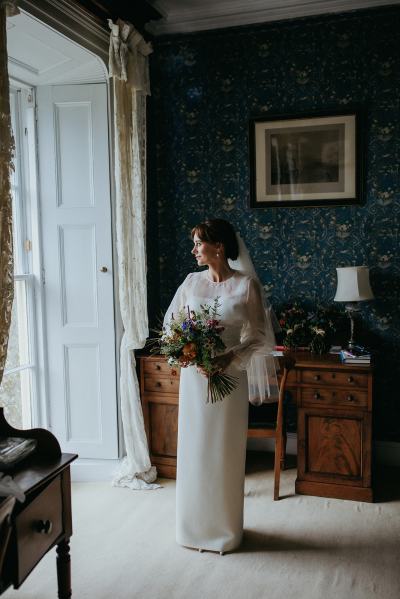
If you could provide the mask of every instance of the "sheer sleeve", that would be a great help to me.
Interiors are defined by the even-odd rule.
[[[276,401],[278,394],[278,386],[275,359],[272,353],[275,349],[276,342],[273,327],[271,320],[269,306],[264,303],[261,285],[255,279],[250,279],[249,283],[247,301],[247,320],[244,324],[242,331],[240,343],[231,349],[235,356],[233,362],[237,368],[247,371],[249,392],[249,401],[255,405]]]
[[[170,305],[164,315],[163,328],[167,327],[171,320],[174,314],[175,314],[185,307],[187,299],[187,287],[191,277],[190,273],[183,282],[178,288],[176,292]]]
[[[246,309],[247,309],[247,320],[243,326],[240,343],[231,349],[235,355],[235,365],[241,369],[246,370],[251,359],[254,353],[260,354],[264,355],[271,352],[275,349],[275,340],[272,326],[268,326],[266,311],[262,298],[260,286],[253,278],[249,280]]]

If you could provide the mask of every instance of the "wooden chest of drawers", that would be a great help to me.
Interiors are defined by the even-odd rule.
[[[330,364],[323,360],[313,363],[301,361],[297,362],[298,446],[298,470],[296,484],[296,493],[365,501],[373,501],[371,473],[372,425],[372,369],[368,366],[346,365],[335,363],[332,358]]]
[[[139,358],[141,395],[144,420],[149,447],[151,461],[157,468],[159,475],[168,478],[176,478],[176,470],[177,441],[178,419],[179,385],[179,369],[170,367],[162,356],[143,356]]]
[[[298,424],[297,429],[298,457],[296,493],[368,501],[373,501],[371,478],[372,414],[372,369],[368,366],[342,365],[337,356],[316,357],[306,353],[297,353],[295,370],[290,373],[287,385],[298,408]],[[162,356],[143,356],[139,358],[140,366],[141,392],[144,418],[152,463],[157,466],[160,476],[176,477],[176,465],[179,379],[179,369],[170,368]]]

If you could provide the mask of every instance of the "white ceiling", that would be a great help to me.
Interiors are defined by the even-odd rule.
[[[102,62],[88,51],[36,19],[21,11],[19,15],[7,19],[7,44],[9,60],[9,74],[10,78],[32,85],[91,83],[105,81],[106,77]]]
[[[148,23],[146,29],[155,35],[174,33],[183,33],[251,24],[322,14],[389,5],[400,4],[400,0],[149,0],[149,3],[153,6],[163,15],[162,19]]]

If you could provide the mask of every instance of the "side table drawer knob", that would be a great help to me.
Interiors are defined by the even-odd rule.
[[[156,364],[156,370],[161,370],[161,365],[160,364]]]
[[[351,376],[348,377],[348,382],[351,383],[355,382],[354,381],[354,378]]]
[[[38,533],[45,534],[51,534],[53,527],[52,521],[50,520],[40,520],[35,523],[35,528]]]
[[[314,375],[314,377],[313,377],[315,381],[319,381],[320,379],[320,375],[316,374],[318,375]]]
[[[320,399],[321,397],[321,395],[317,392],[315,393],[314,394],[314,399]]]
[[[159,381],[158,380],[155,384],[155,386],[159,388],[160,386],[161,388],[161,382]]]
[[[347,401],[352,402],[354,401],[354,397],[352,395],[348,395],[347,397]]]

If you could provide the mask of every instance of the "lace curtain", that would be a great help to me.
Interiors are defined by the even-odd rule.
[[[126,454],[112,484],[133,489],[146,489],[159,487],[154,482],[157,476],[156,468],[151,466],[140,400],[139,387],[136,373],[134,350],[143,347],[148,336],[146,259],[145,237],[146,229],[146,96],[150,94],[148,63],[148,56],[152,51],[151,45],[147,43],[131,24],[118,20],[115,24],[109,20],[110,30],[109,74],[113,79],[115,146],[116,222],[120,308],[124,329],[120,352],[120,382],[121,410]]]
[[[10,177],[11,173],[14,143],[11,126],[9,91],[6,20],[7,16],[13,16],[19,13],[15,2],[10,0],[0,0],[0,384],[2,379],[6,360],[14,290],[13,271],[12,211],[12,202]]]

